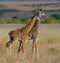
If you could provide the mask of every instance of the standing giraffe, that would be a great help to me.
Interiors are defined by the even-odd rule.
[[[10,41],[6,43],[7,48],[8,47],[14,42],[19,40],[20,42],[18,51],[19,53],[21,49],[23,53],[25,50],[25,46],[29,38],[29,34],[31,37],[32,40],[33,38],[32,50],[32,54],[34,52],[34,48],[36,53],[37,53],[37,48],[38,34],[39,34],[38,31],[39,26],[40,22],[40,17],[43,15],[42,10],[41,8],[40,10],[35,13],[31,19],[29,23],[20,29],[20,28],[9,32]]]
[[[32,37],[31,38],[33,39],[32,46],[32,52],[33,56],[32,54],[33,57],[35,52],[36,55],[38,51],[38,40],[40,31],[39,33],[39,27],[41,19],[41,16],[45,15],[42,11],[42,9],[41,9],[37,11],[35,15],[36,15],[35,18],[36,22],[35,20],[35,23],[29,33]]]
[[[10,47],[10,52],[11,50],[11,44],[14,42],[16,42],[20,40],[20,44],[22,44],[21,40],[26,41],[28,35],[27,35],[33,26],[35,22],[35,18],[31,18],[31,19],[28,23],[28,24],[21,28],[19,28],[15,30],[10,31],[8,34],[9,34],[9,38],[10,38],[9,42],[6,43],[7,51],[8,49],[9,45]],[[24,51],[24,45],[25,44],[21,45],[23,50],[21,51]],[[19,48],[18,53],[20,50]],[[34,16],[33,15],[33,17],[34,17]],[[25,41],[25,43],[26,43],[26,42]],[[19,47],[20,47],[20,46],[19,45]]]
[[[32,34],[32,40],[33,38],[32,47],[32,55],[33,53],[32,57],[34,57],[34,52],[36,56],[37,53],[38,55],[38,43],[39,35],[40,31],[39,33],[39,27],[41,19],[41,16],[45,15],[42,10],[43,9],[41,9],[37,11],[36,14],[35,19],[36,19],[35,23],[30,31],[30,34]]]
[[[18,49],[18,52],[20,52],[20,49],[25,49],[22,46],[25,45],[26,42],[28,41],[28,39],[32,39],[34,41],[32,42],[32,54],[34,54],[34,51],[37,54],[38,51],[37,43],[38,43],[38,38],[39,36],[38,35],[39,35],[39,25],[40,25],[40,19],[42,15],[44,15],[44,13],[42,12],[42,9],[38,10],[33,16],[32,19],[34,18],[35,21],[35,23],[34,23],[33,27],[31,29],[28,34],[25,36],[26,37],[26,41],[25,40],[23,41],[23,39],[20,40],[19,49]],[[34,55],[33,56],[34,56]]]

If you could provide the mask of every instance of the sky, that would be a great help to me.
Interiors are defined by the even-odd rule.
[[[60,1],[60,0],[0,0],[1,1]]]

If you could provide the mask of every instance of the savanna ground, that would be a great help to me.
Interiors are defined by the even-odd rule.
[[[26,48],[26,53],[25,51],[26,55],[26,58],[22,60],[20,59],[19,55],[15,57],[15,56],[17,53],[18,46],[18,42],[13,44],[12,45],[12,56],[9,56],[7,59],[6,61],[6,59],[7,55],[6,57],[6,45],[5,47],[6,42],[10,41],[9,40],[8,33],[9,31],[20,27],[20,29],[23,25],[16,24],[12,25],[14,24],[10,24],[2,25],[1,23],[0,28],[0,63],[60,63],[60,24],[40,24],[40,32],[38,44],[38,51],[39,59],[34,58],[36,59],[32,61],[31,60],[31,56],[32,52],[31,54],[32,50],[31,48],[32,46],[32,41],[28,42]]]

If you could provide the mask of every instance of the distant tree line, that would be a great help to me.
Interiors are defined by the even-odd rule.
[[[0,19],[0,24],[25,24],[31,19],[29,18],[25,18],[21,19],[16,16],[13,17],[9,19],[1,20]],[[45,17],[45,18],[41,20],[42,25],[43,24],[48,23],[46,24],[51,23],[60,23],[60,14],[54,14],[48,17]]]

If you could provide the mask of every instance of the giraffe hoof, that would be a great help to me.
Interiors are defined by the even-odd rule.
[[[20,49],[18,49],[17,53],[21,52],[20,51]]]
[[[11,45],[8,43],[6,43],[6,47],[9,47]]]

